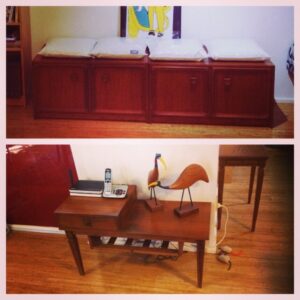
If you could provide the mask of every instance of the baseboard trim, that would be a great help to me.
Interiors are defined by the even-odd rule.
[[[27,225],[9,224],[10,229],[14,231],[34,232],[42,233],[59,234],[64,234],[64,230],[60,230],[56,227],[39,226]]]

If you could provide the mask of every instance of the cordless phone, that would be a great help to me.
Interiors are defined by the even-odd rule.
[[[104,189],[104,194],[111,194],[112,192],[112,185],[111,174],[111,170],[110,168],[106,168],[105,171]]]

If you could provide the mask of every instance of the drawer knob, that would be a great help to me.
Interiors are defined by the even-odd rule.
[[[87,217],[83,217],[82,221],[83,219],[83,223],[84,225],[89,227],[92,226],[92,222],[91,218]]]
[[[71,73],[70,77],[71,81],[75,82],[78,81],[78,74],[76,73]]]

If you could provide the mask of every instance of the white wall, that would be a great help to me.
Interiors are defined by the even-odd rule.
[[[101,142],[101,144],[90,143],[86,144],[72,144],[71,147],[78,175],[80,179],[94,179],[103,180],[105,168],[112,168],[112,179],[113,183],[117,183],[133,184],[137,185],[138,198],[143,199],[149,198],[149,192],[147,186],[147,181],[148,173],[154,166],[154,158],[156,153],[161,153],[165,159],[168,167],[165,176],[161,181],[167,184],[172,183],[186,166],[192,163],[197,163],[201,165],[206,169],[210,182],[197,182],[191,188],[192,197],[194,201],[203,201],[216,203],[218,162],[219,147],[216,145],[200,145],[196,144],[191,141],[176,141],[172,142],[168,141],[122,141],[117,141]],[[215,210],[212,210],[211,217],[211,226],[210,239],[206,246],[209,251],[215,251],[216,235],[216,215]],[[157,188],[156,193],[157,198],[161,200],[180,200],[181,191],[169,191]],[[162,173],[162,166],[160,166],[160,173]]]
[[[182,37],[196,37],[202,39],[206,39],[216,37],[249,37],[254,39],[271,55],[272,60],[276,67],[275,90],[275,98],[278,100],[293,100],[294,96],[293,90],[293,86],[290,81],[286,69],[286,60],[289,47],[294,37],[294,15],[293,7],[286,7],[282,6],[274,7],[270,6],[252,7],[243,6],[221,7],[215,6],[211,7],[207,6],[184,6],[182,9]],[[31,7],[32,46],[33,56],[39,51],[48,38],[58,36],[94,37],[111,36],[116,36],[119,32],[119,7],[106,6],[100,7]]]

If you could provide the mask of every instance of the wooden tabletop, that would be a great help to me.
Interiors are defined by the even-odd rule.
[[[189,241],[193,242],[199,240],[209,240],[210,225],[211,203],[205,202],[197,202],[193,204],[199,208],[199,212],[197,213],[182,217],[175,216],[174,209],[179,206],[179,201],[160,201],[164,208],[159,211],[151,212],[146,206],[143,200],[137,200],[134,204],[125,231],[132,236],[143,236],[147,235],[147,238],[183,241]]]
[[[267,159],[268,157],[265,147],[261,145],[220,145],[219,158],[222,159],[239,159],[243,160],[256,159]]]

